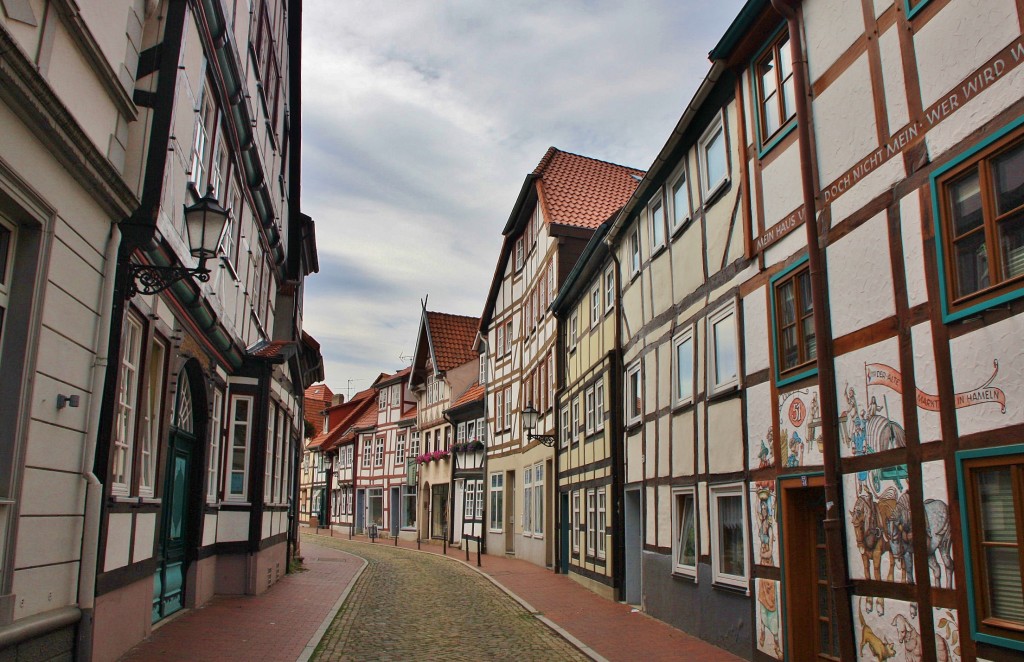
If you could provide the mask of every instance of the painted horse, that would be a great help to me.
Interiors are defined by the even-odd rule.
[[[897,500],[886,520],[887,536],[891,554],[895,565],[899,565],[901,570],[901,581],[905,583],[914,583],[913,538],[909,493],[902,493]]]
[[[940,570],[940,558],[945,571],[946,584],[945,588],[953,588],[953,561],[952,557],[948,507],[945,502],[934,499],[929,499],[924,502],[929,570],[931,576],[932,586],[943,588],[942,574]]]

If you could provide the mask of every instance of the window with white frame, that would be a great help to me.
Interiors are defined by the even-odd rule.
[[[288,421],[287,414],[284,408],[278,408],[278,415],[276,454],[277,459],[276,464],[275,497],[276,503],[285,503],[289,493],[290,472],[288,470],[288,464],[290,455],[287,451],[288,427]]]
[[[599,431],[604,429],[605,408],[604,395],[605,397],[604,379],[603,374],[599,379],[594,388],[595,412],[595,430]]]
[[[503,529],[504,505],[503,494],[503,484],[504,474],[499,472],[490,474],[489,530],[493,532],[501,532]]]
[[[504,426],[506,430],[512,429],[512,387],[510,386],[505,389]]]
[[[484,501],[484,484],[482,480],[476,480],[474,481],[477,485],[476,500],[474,516],[474,519],[482,523],[483,519]]]
[[[247,494],[247,482],[252,419],[253,398],[249,396],[233,396],[231,400],[231,422],[228,453],[228,462],[226,467],[227,487],[225,496],[227,500],[245,501]]]
[[[409,454],[414,457],[420,454],[420,432],[416,431],[411,433],[411,437]]]
[[[416,525],[416,520],[417,510],[416,506],[417,500],[417,485],[404,485],[401,490],[401,507],[400,524],[402,529],[414,528]]]
[[[505,329],[505,352],[507,355],[511,355],[513,350],[513,323],[511,319],[506,322]]]
[[[522,235],[516,240],[515,247],[515,270],[518,271],[522,269],[524,261],[524,241]]]
[[[689,219],[692,213],[687,176],[685,167],[681,167],[669,184],[668,199],[672,209],[668,210],[670,231],[674,232],[683,226]]]
[[[384,463],[384,437],[378,437],[375,439],[374,452],[374,467],[382,467]]]
[[[131,314],[125,317],[125,328],[122,342],[121,363],[118,387],[118,403],[114,429],[113,448],[113,464],[111,474],[111,490],[113,494],[128,495],[130,491],[139,389],[139,379],[143,330],[142,323]]]
[[[554,258],[553,257],[547,272],[549,298],[553,301],[556,297],[556,275]]]
[[[592,434],[595,430],[595,398],[594,387],[589,387],[585,393],[585,430],[587,435]]]
[[[479,357],[479,373],[478,377],[480,386],[487,383],[487,358],[486,354],[482,353]]]
[[[699,163],[701,170],[701,189],[704,195],[705,203],[722,186],[728,181],[728,162],[725,131],[722,113],[718,113],[703,135],[699,142]]]
[[[652,198],[648,205],[647,212],[650,230],[651,245],[652,253],[658,249],[665,245],[665,224],[664,203],[661,189],[659,189]]]
[[[606,313],[611,311],[614,305],[615,285],[615,273],[613,268],[609,267],[605,272],[604,277],[604,299],[605,297],[604,308]]]
[[[543,536],[544,528],[544,512],[545,508],[544,483],[544,465],[543,462],[534,466],[534,500],[533,532],[535,537],[539,537]]]
[[[717,312],[708,319],[709,370],[710,392],[715,393],[738,384],[738,355],[737,348],[738,342],[736,316],[736,308],[733,303]]]
[[[495,356],[498,357],[505,355],[505,339],[504,341],[505,328],[503,324],[499,324],[496,329]]]
[[[155,337],[150,343],[150,349],[147,361],[146,390],[143,402],[143,418],[140,431],[141,437],[139,483],[139,495],[143,497],[152,497],[155,489],[158,451],[160,444],[164,389],[164,368],[167,354],[166,345]]]
[[[466,428],[466,432],[465,441],[475,441],[478,439],[476,425],[476,421],[472,420],[465,423]]]
[[[574,490],[572,493],[572,520],[570,533],[572,537],[572,550],[574,554],[579,554],[580,548],[581,514],[581,490]]]
[[[696,505],[695,493],[693,488],[677,488],[673,490],[672,501],[673,533],[673,572],[684,574],[689,576],[696,577],[697,552]]]
[[[272,499],[273,492],[274,466],[274,442],[276,438],[276,406],[271,402],[268,407],[267,426],[265,441],[264,490],[263,494],[264,502],[269,503]]]
[[[674,353],[673,371],[675,378],[674,398],[676,404],[683,404],[691,402],[693,398],[694,372],[694,343],[692,326],[675,336],[673,341]]]
[[[578,395],[572,399],[571,414],[572,420],[571,439],[571,443],[574,444],[578,443],[579,438],[581,421],[580,412],[580,399]]]
[[[460,422],[457,427],[456,442],[460,444],[464,443],[466,440],[466,422]]]
[[[196,112],[194,132],[194,137],[191,154],[190,169],[188,175],[188,181],[198,189],[202,184],[204,172],[204,165],[207,141],[207,133],[204,124],[204,112]]]
[[[466,480],[464,487],[464,502],[463,506],[464,517],[468,520],[472,519],[475,512],[477,482],[473,480]]]
[[[560,415],[561,429],[561,446],[564,447],[568,446],[570,439],[570,422],[569,407],[566,406],[561,409]]]
[[[487,440],[487,431],[486,422],[484,418],[478,418],[476,421],[476,436],[477,440],[485,444]]]
[[[642,391],[640,362],[639,360],[627,369],[626,373],[625,394],[626,399],[625,406],[625,411],[627,424],[632,424],[637,423],[641,420],[643,408],[642,397]]]
[[[639,273],[641,265],[640,232],[638,222],[629,238],[629,259],[630,273],[631,277]]]
[[[223,409],[223,391],[215,389],[213,395],[213,403],[209,428],[209,447],[206,501],[212,503],[216,501],[218,492],[218,480],[220,465],[220,456]]]
[[[601,293],[600,278],[594,286],[590,293],[590,301],[591,327],[595,327],[600,322],[602,309],[601,300]]]
[[[397,437],[395,455],[396,468],[405,462],[406,438],[405,433],[400,433]]]
[[[598,559],[604,559],[606,555],[607,503],[606,499],[607,497],[606,488],[600,487],[597,492],[596,555]]]
[[[746,522],[743,484],[738,483],[729,485],[715,486],[710,487],[712,560],[713,580],[718,583],[728,584],[748,589],[747,557]]]
[[[369,468],[372,461],[373,441],[371,437],[366,437],[363,439],[362,458],[362,466],[365,468]]]
[[[595,556],[596,550],[597,527],[596,494],[594,489],[588,489],[586,492],[586,519],[585,523],[586,533],[586,552],[587,556]]]
[[[498,432],[504,429],[504,389],[497,391],[495,395],[495,428]]]
[[[570,352],[574,351],[577,345],[578,329],[578,311],[574,309],[570,316],[568,328],[568,344]]]
[[[523,476],[523,484],[524,488],[523,493],[524,497],[523,516],[523,533],[527,536],[532,536],[533,526],[533,467],[529,466],[524,469]]]

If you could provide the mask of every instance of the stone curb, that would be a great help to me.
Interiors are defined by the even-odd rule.
[[[589,658],[595,662],[609,662],[609,661],[556,623],[542,614],[523,598],[513,592],[492,576],[470,563],[460,559],[421,550],[412,549],[407,547],[394,546],[395,549],[403,549],[409,552],[431,554],[436,557],[459,563],[484,577],[538,620]],[[296,662],[307,662],[313,650],[326,631],[326,625],[322,625],[314,636],[316,640],[311,649],[307,644],[308,653],[304,653],[305,657],[300,657]],[[333,618],[333,613],[337,612],[362,570],[358,573],[340,599],[332,614],[324,623],[328,624]],[[352,539],[344,539],[348,542],[363,544],[373,544],[362,540]],[[331,539],[331,537],[307,532],[306,535]],[[367,562],[363,559],[364,569]]]
[[[296,662],[307,662],[311,657],[355,585],[368,565],[368,561],[352,554],[336,550],[362,562],[361,566],[356,572],[336,602],[325,617],[304,648],[301,654],[297,657]]]

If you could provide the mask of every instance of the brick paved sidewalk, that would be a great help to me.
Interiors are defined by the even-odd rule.
[[[301,545],[306,571],[290,574],[259,596],[216,596],[204,606],[184,613],[156,629],[150,637],[123,656],[122,661],[158,662],[187,660],[191,661],[246,662],[257,660],[269,662],[293,662],[304,654],[307,645],[316,634],[315,645],[323,633],[319,628],[332,620],[339,599],[364,565],[364,561],[342,552],[319,545],[307,537]]]
[[[716,662],[731,662],[742,659],[622,604],[601,597],[566,576],[521,560],[495,555],[483,555],[480,569],[508,592],[537,611],[561,633],[566,634],[589,653],[613,662],[639,660],[646,662],[686,660]],[[303,529],[303,548],[319,535],[327,534],[327,530]],[[420,551],[441,555],[443,547],[432,543],[423,543]],[[446,556],[465,562],[465,551],[449,547]],[[399,541],[398,546],[415,549],[416,542]],[[380,539],[374,545],[394,545],[394,539]],[[370,544],[365,536],[354,536],[354,540]],[[348,535],[336,531],[333,537],[347,539]],[[476,556],[470,554],[470,564],[476,568]]]

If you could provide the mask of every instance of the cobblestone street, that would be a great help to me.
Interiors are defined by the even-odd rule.
[[[315,652],[312,660],[395,660],[418,659],[476,660],[583,660],[587,658],[485,578],[456,561],[382,544],[371,545],[318,537],[317,544],[332,547],[365,558],[368,565]]]

